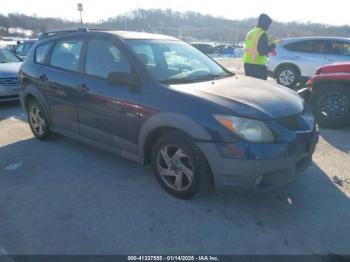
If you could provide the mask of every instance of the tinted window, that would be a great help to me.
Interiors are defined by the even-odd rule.
[[[48,43],[41,45],[36,48],[35,53],[35,62],[41,64],[45,62],[45,59],[49,49],[52,43]]]
[[[330,41],[329,43],[329,47],[327,48],[327,52],[328,54],[341,55],[350,56],[350,43],[346,42],[336,41]]]
[[[83,40],[80,40],[76,39],[74,40],[65,40],[57,42],[52,52],[51,58],[50,65],[61,68],[73,71],[78,71],[79,69],[79,62],[81,50],[83,44]]]
[[[120,51],[111,41],[100,39],[91,39],[88,44],[87,52],[86,57],[86,63],[85,70],[87,74],[100,77],[106,78],[112,72],[124,72],[128,73],[131,71],[129,63]]]
[[[290,51],[300,52],[315,53],[324,53],[326,49],[326,45],[324,41],[320,40],[307,40],[303,41],[300,41],[286,45],[285,48]]]

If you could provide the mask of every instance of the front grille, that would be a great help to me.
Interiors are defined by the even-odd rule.
[[[14,77],[10,78],[0,78],[0,84],[1,86],[14,87],[19,85],[19,78],[17,77]]]
[[[296,130],[300,129],[300,115],[292,115],[294,116],[290,116],[282,118],[277,119],[277,122],[284,127],[290,130],[296,131]]]

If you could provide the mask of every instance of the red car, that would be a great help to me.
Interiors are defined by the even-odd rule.
[[[307,83],[311,94],[309,98],[309,103],[312,110],[317,121],[321,127],[332,128],[339,128],[350,124],[350,62],[348,63],[342,63],[329,65],[318,68],[314,76],[309,79]]]

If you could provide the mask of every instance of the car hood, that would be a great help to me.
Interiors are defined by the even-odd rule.
[[[319,73],[350,73],[350,64],[349,62],[345,62],[343,63],[337,63],[329,65],[324,66],[319,68]]]
[[[0,76],[1,78],[6,77],[14,77],[18,76],[19,69],[22,63],[23,62],[15,62],[11,63],[0,63]]]
[[[280,118],[300,113],[303,111],[304,105],[303,99],[295,92],[282,86],[265,81],[243,76],[234,76],[219,80],[179,85],[173,85],[170,87],[178,91],[193,95],[209,101],[233,111],[234,114],[239,116],[264,120]]]

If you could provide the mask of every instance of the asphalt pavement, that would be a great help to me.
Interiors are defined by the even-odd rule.
[[[18,103],[0,104],[0,253],[7,254],[193,254],[350,254],[350,127],[339,130],[321,130],[321,138],[316,150],[313,164],[300,178],[290,185],[267,193],[235,192],[231,190],[212,190],[190,201],[183,201],[170,196],[161,189],[148,166],[142,166],[92,147],[84,145],[58,135],[45,143],[34,138]]]

